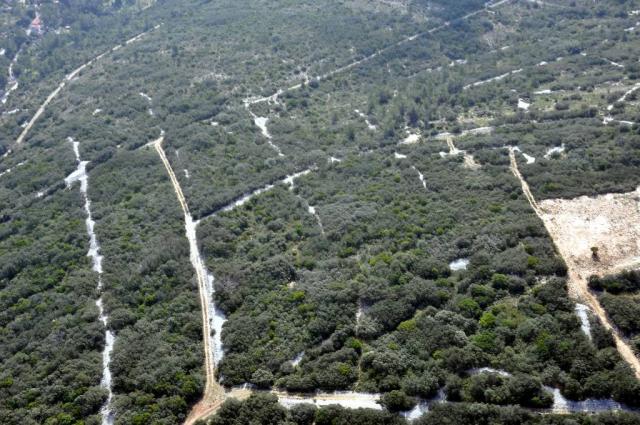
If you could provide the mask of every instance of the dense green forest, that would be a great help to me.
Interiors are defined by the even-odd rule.
[[[228,385],[250,382],[260,386],[270,383],[292,391],[335,390],[353,386],[367,392],[403,391],[409,395],[430,398],[444,385],[451,399],[542,407],[550,402],[540,391],[541,383],[562,388],[574,399],[607,397],[613,390],[617,399],[635,404],[640,387],[617,359],[604,330],[594,346],[582,334],[571,303],[566,299],[563,262],[557,257],[542,225],[529,208],[516,181],[505,167],[485,165],[484,172],[465,171],[457,161],[442,161],[425,152],[415,152],[406,160],[393,158],[393,151],[346,158],[339,165],[328,165],[297,181],[295,189],[278,188],[230,214],[225,213],[201,224],[203,251],[220,284],[216,295],[229,320],[222,334],[227,354],[219,370]],[[509,389],[510,381],[496,383],[503,387],[500,398],[486,399],[482,392],[463,390],[468,384],[487,388],[497,384],[466,376],[467,370],[488,365],[520,374],[539,390],[525,395]],[[457,258],[470,258],[468,270],[452,273],[448,264]],[[418,170],[429,170],[426,194],[415,171],[407,161],[415,163]],[[322,220],[324,235],[306,210],[306,204],[314,205]],[[299,365],[292,367],[291,362],[300,351],[305,353]],[[360,320],[356,320],[358,305],[363,309]],[[578,372],[583,366],[591,371],[586,375]]]
[[[618,275],[608,276],[601,278],[597,276],[592,276],[589,281],[590,288],[597,292],[601,302],[617,327],[630,339],[636,352],[640,352],[640,311],[638,307],[638,300],[640,292],[640,274],[637,270],[624,272]]]
[[[0,2],[0,90],[6,90],[10,63],[19,84],[0,108],[0,423],[12,424],[98,424],[109,393],[102,383],[105,333],[95,302],[101,296],[116,341],[110,361],[115,424],[180,424],[203,395],[206,381],[198,287],[182,214],[171,181],[150,142],[164,134],[164,148],[197,225],[198,244],[208,270],[215,277],[213,299],[227,319],[221,332],[224,354],[215,377],[227,389],[247,384],[256,391],[246,401],[228,399],[208,424],[406,424],[399,414],[443,393],[445,403],[434,403],[417,424],[640,424],[637,413],[537,414],[554,406],[552,388],[570,400],[609,399],[640,408],[640,382],[619,355],[610,332],[589,313],[590,336],[584,333],[567,289],[567,267],[510,170],[507,146],[519,146],[518,164],[536,199],[552,199],[635,190],[640,172],[640,82],[637,0],[512,1],[488,6],[481,1],[250,0],[220,1],[62,1],[58,2]],[[640,353],[638,272],[591,278],[588,284],[625,338]],[[302,404],[286,410],[269,389],[298,393],[349,391],[380,394],[382,411]],[[84,203],[78,185],[67,187],[64,179],[78,168],[68,137],[78,140],[89,178],[87,194],[103,259],[102,289],[90,260]],[[38,12],[46,27],[40,36],[24,32]],[[30,129],[27,124],[57,87],[61,87]],[[269,187],[237,208],[225,208],[248,193]],[[287,176],[308,170],[294,181],[282,182]],[[467,157],[446,145],[448,136]],[[485,366],[502,373],[474,373]]]

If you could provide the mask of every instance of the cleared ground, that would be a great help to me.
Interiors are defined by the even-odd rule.
[[[587,288],[587,278],[592,275],[604,276],[626,269],[637,267],[640,259],[640,187],[635,192],[620,194],[608,194],[595,197],[581,197],[568,200],[558,199],[541,201],[536,208],[562,256],[567,264],[569,279],[569,292],[572,297],[583,300],[588,303],[605,327],[612,330],[619,352],[632,367],[636,375],[640,380],[640,361],[618,330],[614,329],[606,313],[595,296]]]
[[[640,264],[640,189],[633,192],[622,194],[609,194],[596,197],[584,197],[568,200],[562,199],[539,201],[542,217],[562,255],[569,265],[573,269],[584,279],[592,275],[608,275]],[[593,254],[592,248],[597,248],[597,255]]]

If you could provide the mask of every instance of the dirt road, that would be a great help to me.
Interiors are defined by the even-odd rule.
[[[553,224],[550,220],[550,215],[545,213],[536,201],[528,185],[519,170],[515,154],[514,148],[510,146],[509,150],[510,164],[510,168],[515,177],[520,181],[522,188],[524,194],[533,209],[543,222],[546,228],[553,240],[557,250],[564,259],[567,265],[568,271],[568,277],[569,295],[582,301],[588,305],[606,329],[610,330],[614,338],[618,350],[623,359],[629,364],[638,379],[640,379],[640,361],[631,348],[621,335],[619,331],[612,325],[605,311],[600,304],[598,300],[590,291],[587,284],[588,275],[581,271],[576,262],[572,260],[570,253],[563,250],[560,244],[558,244],[558,235]]]
[[[210,296],[207,292],[207,272],[200,254],[196,237],[196,225],[190,213],[189,208],[178,180],[162,147],[165,135],[161,135],[153,144],[168,174],[184,215],[186,235],[190,245],[190,260],[195,271],[199,292],[202,316],[203,340],[205,355],[205,365],[206,381],[204,394],[202,400],[195,405],[187,419],[184,425],[190,425],[201,419],[213,414],[225,399],[225,393],[223,388],[216,380],[215,374],[216,368],[213,352],[214,348],[211,336],[211,321],[209,315]]]
[[[101,59],[110,52],[118,50],[119,45],[95,57],[67,74],[60,84],[49,94],[45,100],[39,107],[36,112],[16,140],[14,145],[19,145],[23,142],[34,125],[44,112],[50,103],[58,96],[62,89],[80,73],[89,66]],[[125,43],[128,44],[138,40],[148,33],[160,27],[160,25],[156,25],[153,29],[139,34]]]
[[[316,80],[320,81],[328,79],[336,75],[350,70],[360,65],[370,61],[387,52],[395,48],[403,45],[425,36],[433,34],[441,30],[449,27],[453,23],[464,21],[488,10],[495,9],[513,0],[501,0],[494,3],[488,4],[482,8],[469,13],[461,17],[445,23],[426,31],[406,37],[371,54],[361,59],[352,62],[327,73],[316,77]],[[289,87],[281,89],[269,96],[245,99],[245,106],[268,102],[276,102],[279,95],[286,92],[298,90],[304,86],[300,83]]]

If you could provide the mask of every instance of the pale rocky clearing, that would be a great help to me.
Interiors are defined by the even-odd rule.
[[[573,298],[584,302],[589,306],[605,328],[612,332],[619,353],[631,367],[636,377],[640,380],[640,360],[618,330],[611,322],[596,296],[588,289],[588,277],[592,275],[607,275],[626,269],[637,268],[640,264],[640,225],[638,220],[640,216],[640,187],[634,192],[623,194],[607,194],[591,198],[585,196],[571,200],[556,199],[537,202],[525,180],[519,170],[514,147],[509,147],[509,153],[512,173],[521,182],[523,193],[536,213],[544,223],[567,267],[569,295]],[[591,250],[598,247],[596,259]]]
[[[584,197],[568,200],[563,199],[547,200],[539,202],[543,218],[564,258],[579,274],[581,278],[587,278],[592,275],[605,275],[615,273],[627,268],[640,266],[640,188],[634,192],[622,194],[608,194],[596,197]],[[592,247],[598,248],[597,259],[593,257]]]
[[[606,313],[595,296],[588,288],[588,278],[593,275],[603,276],[638,267],[640,263],[640,188],[633,192],[622,194],[608,194],[595,197],[582,197],[570,200],[558,199],[541,201],[537,206],[537,212],[544,222],[568,268],[569,293],[573,298],[586,301],[606,328],[612,330],[619,352],[632,368],[636,376],[640,379],[640,360],[619,332],[611,324]],[[597,257],[593,253],[592,248],[597,248]]]

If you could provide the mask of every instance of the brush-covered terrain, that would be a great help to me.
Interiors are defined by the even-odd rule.
[[[0,422],[7,425],[176,424],[407,424],[638,424],[640,403],[638,244],[585,246],[590,255],[571,258],[554,226],[563,214],[546,206],[558,201],[625,194],[631,209],[640,198],[640,102],[640,2],[633,0],[506,0],[487,3],[477,0],[203,0],[18,2],[0,1]],[[589,225],[640,232],[633,212],[623,224],[588,220]],[[210,321],[211,338],[203,338],[203,307]],[[610,261],[605,255],[614,248],[622,254]],[[215,377],[206,373],[215,360]],[[372,405],[357,405],[366,396]]]

